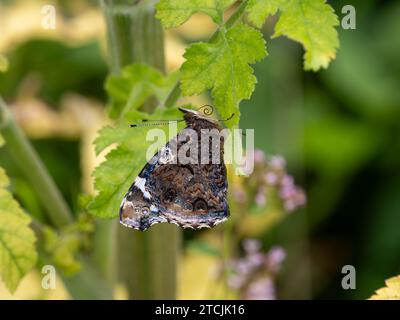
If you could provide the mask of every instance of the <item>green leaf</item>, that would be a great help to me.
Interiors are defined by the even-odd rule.
[[[95,142],[97,154],[101,152],[106,148],[114,144],[118,145],[106,155],[106,160],[97,167],[94,172],[95,182],[95,188],[99,191],[95,198],[89,204],[88,209],[90,213],[99,217],[108,218],[117,217],[119,213],[119,207],[124,196],[133,182],[135,178],[146,163],[146,156],[147,148],[153,143],[146,140],[146,134],[150,127],[142,127],[130,128],[128,123],[138,123],[142,119],[173,119],[182,118],[182,114],[177,109],[166,109],[160,108],[150,116],[146,114],[136,111],[128,113],[120,124],[115,127],[104,127],[100,132]],[[161,126],[156,128],[168,131],[168,126]]]
[[[2,147],[5,143],[3,136],[0,134],[0,147]]]
[[[25,214],[17,202],[13,198],[10,192],[6,189],[9,185],[9,181],[4,169],[0,167],[0,275],[7,288],[12,292],[14,292],[23,276],[35,265],[37,256],[34,244],[35,242],[35,237],[33,232],[29,227],[31,220],[29,216]]]
[[[249,20],[256,26],[260,28],[264,23],[267,17],[275,14],[285,1],[281,0],[250,0],[247,8]]]
[[[253,70],[249,65],[263,58],[266,54],[265,42],[260,32],[249,26],[244,24],[240,24],[225,32],[223,29],[218,35],[215,42],[209,43],[196,43],[190,46],[186,51],[184,55],[186,60],[181,69],[181,88],[184,95],[200,94],[210,88],[214,99],[214,103],[221,117],[226,118],[235,112],[236,116],[229,123],[230,127],[238,123],[239,117],[238,103],[243,99],[249,99],[255,88],[256,78],[253,74]]]
[[[194,13],[199,12],[209,15],[215,23],[221,25],[223,22],[223,13],[235,0],[161,0],[156,6],[157,12],[156,17],[161,20],[162,24],[166,28],[178,27],[188,20]]]
[[[109,109],[109,113],[110,117],[115,119],[122,116],[129,111],[138,109],[150,97],[154,95],[159,101],[163,101],[170,89],[178,74],[174,73],[166,77],[158,70],[146,64],[133,64],[128,66],[127,66],[122,70],[121,75],[112,75],[108,77],[105,85],[107,93],[112,99],[112,103]]]
[[[250,2],[248,9],[250,19],[255,25],[260,26],[268,15],[275,14],[278,9],[280,10],[280,16],[275,28],[274,38],[283,35],[302,44],[305,50],[304,61],[305,59],[305,70],[311,70],[316,71],[321,68],[326,68],[329,64],[336,56],[336,51],[339,46],[338,34],[335,28],[339,23],[338,19],[332,7],[323,0],[289,0],[285,1],[281,0],[260,0]]]

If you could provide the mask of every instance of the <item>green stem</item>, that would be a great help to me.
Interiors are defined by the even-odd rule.
[[[6,146],[11,155],[21,171],[32,186],[47,213],[50,220],[54,226],[59,227],[65,226],[73,221],[73,216],[55,183],[37,154],[24,134],[15,122],[12,115],[2,98],[0,96],[0,129],[3,136],[6,141]]]
[[[171,91],[168,95],[164,103],[164,106],[168,108],[170,108],[174,106],[177,101],[180,97],[182,92],[181,93],[180,85],[180,81],[178,80],[174,85]]]
[[[175,226],[164,224],[154,227],[145,233],[125,228],[121,226],[118,231],[119,269],[119,278],[125,285],[131,299],[176,299],[177,264],[180,242],[180,232]],[[163,32],[161,26],[154,16],[154,5],[156,1],[142,1],[136,5],[134,1],[110,0],[101,0],[107,23],[110,67],[113,73],[119,73],[123,66],[133,63],[148,63],[164,72],[164,55]],[[144,111],[151,112],[156,108],[154,101],[149,101],[142,107]]]
[[[158,21],[152,16],[144,14],[152,9],[157,1],[117,0],[100,0],[101,5],[105,16],[107,26],[109,62],[111,73],[118,74],[123,66],[130,64],[134,61],[138,62],[149,63],[160,70],[164,70],[164,52],[159,48],[163,48],[163,34]],[[148,41],[152,37],[158,41]]]
[[[242,17],[244,15],[248,0],[243,0],[240,4],[235,11],[224,24],[223,27],[227,29],[228,29],[234,26]],[[178,79],[170,92],[164,102],[163,105],[168,108],[173,107],[181,95],[180,82],[180,80]],[[220,29],[218,29],[210,38],[208,42],[211,42],[215,40],[219,33]]]
[[[113,291],[108,282],[104,280],[101,273],[99,272],[99,268],[87,257],[82,255],[78,255],[78,259],[81,266],[81,270],[77,273],[72,276],[61,274],[64,283],[69,293],[73,299],[82,300],[108,300],[113,299]]]
[[[93,241],[93,253],[92,255],[93,261],[100,270],[103,276],[108,282],[111,286],[115,283],[117,270],[117,251],[118,243],[117,239],[118,233],[118,221],[114,220],[101,220],[96,222],[96,226]]]
[[[243,0],[232,15],[229,18],[225,23],[225,27],[228,29],[232,27],[241,19],[245,12],[248,2],[248,0]],[[216,34],[212,35],[215,36],[215,35]]]

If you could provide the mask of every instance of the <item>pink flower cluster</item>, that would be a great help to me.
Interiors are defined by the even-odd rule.
[[[261,173],[262,178],[256,191],[255,201],[257,205],[262,206],[266,204],[267,200],[266,191],[268,187],[272,187],[278,189],[278,194],[282,201],[285,211],[291,212],[306,203],[306,197],[304,191],[299,187],[295,185],[293,177],[286,173],[286,162],[284,158],[280,156],[273,156],[269,159],[267,159],[262,151],[256,149],[255,154],[255,168],[256,166],[255,174],[259,177]]]
[[[286,254],[282,248],[277,246],[270,249],[268,253],[261,252],[261,244],[258,240],[248,239],[243,242],[243,246],[245,254],[244,257],[232,261],[230,266],[232,271],[228,279],[228,285],[233,289],[239,290],[242,298],[252,300],[272,300],[276,298],[274,280],[274,276],[278,273],[285,258]]]

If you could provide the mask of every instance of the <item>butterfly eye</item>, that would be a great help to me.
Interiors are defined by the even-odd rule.
[[[135,209],[135,213],[139,213],[140,211],[139,207],[135,207],[134,211]]]
[[[204,201],[206,200],[201,199],[197,199],[194,204],[193,206],[194,210],[199,211],[199,210],[202,211],[206,211],[208,207],[206,202]]]
[[[143,214],[147,215],[149,212],[149,208],[147,207],[143,207],[142,210],[142,214]]]

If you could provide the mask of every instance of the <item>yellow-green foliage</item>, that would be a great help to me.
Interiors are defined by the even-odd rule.
[[[280,12],[278,21],[275,28],[274,38],[283,35],[302,44],[305,50],[304,61],[305,59],[305,69],[316,71],[321,68],[326,68],[330,62],[336,55],[336,51],[339,46],[338,34],[335,28],[339,23],[338,19],[334,12],[333,8],[323,0],[251,0],[248,7],[249,18],[256,26],[261,27],[268,16]]]
[[[29,227],[31,220],[29,216],[23,211],[19,205],[13,198],[11,194],[7,189],[9,185],[9,180],[3,168],[0,167],[0,275],[2,280],[10,291],[14,292],[23,276],[35,265],[37,256],[34,244],[35,242],[35,237],[33,232]],[[0,135],[0,146],[5,142]]]
[[[399,276],[393,277],[385,281],[386,285],[386,287],[381,288],[377,290],[376,290],[375,294],[371,296],[370,300],[400,300],[400,274]]]

